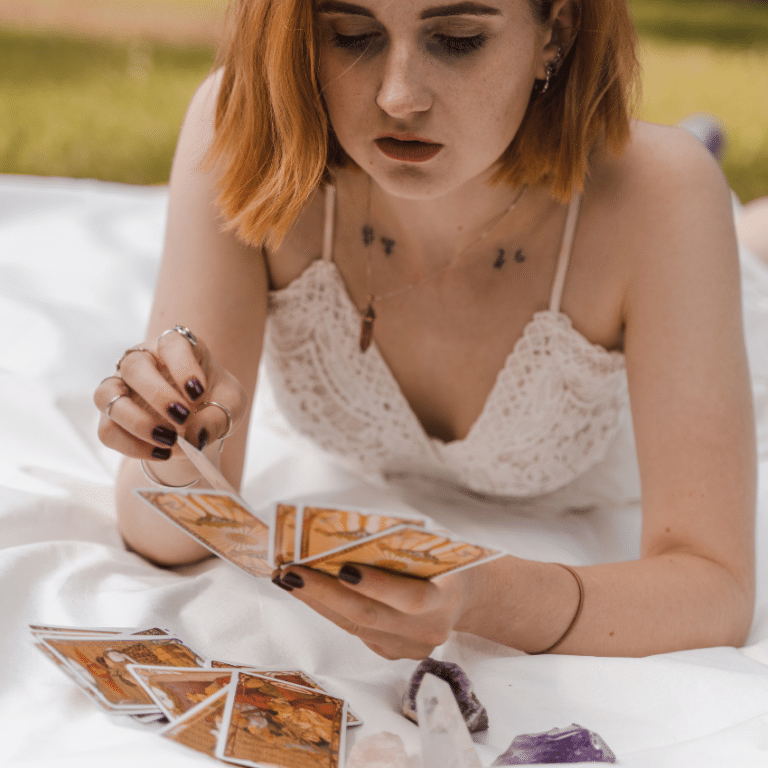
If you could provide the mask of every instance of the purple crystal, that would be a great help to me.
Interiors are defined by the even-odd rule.
[[[418,718],[416,708],[416,697],[424,675],[428,673],[436,676],[449,684],[459,707],[460,711],[470,733],[476,733],[488,729],[488,718],[486,709],[478,700],[474,693],[472,684],[465,672],[456,664],[427,658],[421,662],[414,672],[410,679],[408,688],[403,700],[402,711],[405,717],[418,724]]]
[[[497,766],[542,763],[546,764],[557,763],[600,762],[616,763],[616,756],[599,735],[575,724],[565,728],[555,728],[543,733],[521,735],[514,738],[508,750],[497,758],[492,765]]]

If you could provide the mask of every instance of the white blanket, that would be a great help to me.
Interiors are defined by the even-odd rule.
[[[173,630],[201,655],[232,661],[303,668],[346,696],[366,723],[351,739],[386,730],[402,736],[414,767],[418,764],[418,729],[399,714],[400,698],[415,661],[386,662],[268,582],[254,580],[217,558],[177,571],[156,568],[123,549],[116,529],[111,488],[119,458],[98,443],[91,393],[125,348],[141,338],[149,309],[163,233],[167,190],[81,181],[0,177],[0,617],[0,762],[4,765],[94,767],[210,764],[208,759],[104,714],[28,642],[26,628],[30,622],[86,626],[161,626]],[[717,648],[634,659],[527,656],[458,634],[435,654],[460,664],[474,681],[478,697],[488,708],[491,727],[476,747],[486,766],[518,735],[578,723],[601,734],[625,766],[768,766],[768,460],[763,452],[758,528],[759,606],[746,648]],[[414,489],[409,499],[451,529],[538,559],[580,563],[634,556],[639,510],[629,507],[579,516],[531,515],[529,510],[484,506],[467,514],[467,506]],[[254,422],[243,495],[256,507],[299,495],[395,510],[405,507],[401,492],[366,485],[321,457]],[[758,400],[767,423],[768,280],[762,266],[747,262],[752,354]],[[755,342],[761,321],[765,334]]]

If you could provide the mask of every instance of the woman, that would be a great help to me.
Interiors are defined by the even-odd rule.
[[[296,427],[365,472],[411,468],[489,495],[533,497],[567,485],[610,451],[622,411],[631,407],[642,488],[642,555],[637,561],[570,569],[510,556],[426,583],[352,564],[336,579],[297,566],[277,575],[274,582],[388,658],[422,658],[458,629],[530,652],[638,656],[686,648],[743,644],[751,624],[754,586],[755,437],[741,320],[739,268],[729,190],[714,159],[685,131],[629,121],[628,109],[636,71],[631,24],[622,0],[489,0],[438,5],[434,0],[321,0],[241,0],[221,69],[200,88],[189,108],[174,163],[165,251],[147,340],[122,356],[118,376],[106,379],[95,392],[102,441],[126,456],[118,481],[119,526],[128,545],[158,563],[178,565],[209,553],[131,496],[131,489],[152,482],[176,488],[200,479],[174,442],[180,433],[218,461],[218,438],[232,433],[220,458],[223,473],[237,486],[241,475],[250,402],[263,349],[278,400]]]

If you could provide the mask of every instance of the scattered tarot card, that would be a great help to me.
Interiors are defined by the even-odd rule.
[[[231,681],[232,671],[223,669],[135,665],[128,665],[127,669],[164,714],[173,722],[204,701],[228,686]]]
[[[203,667],[204,660],[177,638],[128,635],[111,635],[102,637],[40,634],[37,638],[48,656],[56,661],[57,665],[71,677],[88,696],[110,712],[126,714],[144,714],[156,712],[158,707],[130,673],[127,668],[129,664],[145,664],[169,666]]]
[[[288,670],[282,669],[253,667],[252,665],[236,664],[216,660],[212,660],[206,663],[213,669],[236,669],[252,672],[265,677],[269,677],[322,692],[330,695],[334,694],[303,670]],[[365,722],[349,708],[347,718],[347,727],[353,727],[361,725]]]
[[[344,753],[346,730],[346,702],[324,693],[253,673],[239,671],[234,677],[229,692],[215,755],[225,761],[256,768],[273,768],[278,765],[288,768],[338,768],[344,765]]]
[[[196,751],[215,757],[217,743],[219,738],[225,706],[227,701],[228,689],[224,688],[199,704],[187,712],[180,718],[159,732],[163,736]]]

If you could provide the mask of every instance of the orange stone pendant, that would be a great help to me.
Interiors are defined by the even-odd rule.
[[[373,296],[368,296],[368,304],[366,308],[361,314],[360,351],[365,352],[371,344],[373,334],[373,324],[376,316],[373,307]]]

